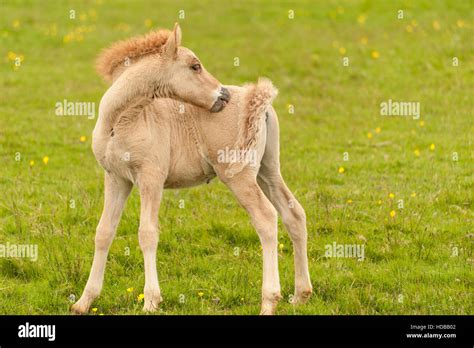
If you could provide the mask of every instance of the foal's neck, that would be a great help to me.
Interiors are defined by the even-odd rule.
[[[132,66],[123,72],[120,76],[105,93],[99,105],[99,114],[94,133],[94,137],[102,137],[107,136],[115,123],[118,116],[130,103],[131,101],[140,96],[145,96],[144,103],[151,103],[154,98],[166,98],[171,96],[171,90],[168,85],[164,75],[159,66],[152,67],[148,66]]]

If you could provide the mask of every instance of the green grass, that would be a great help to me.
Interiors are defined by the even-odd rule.
[[[473,314],[472,195],[473,189],[472,162],[473,20],[472,1],[326,1],[274,2],[166,1],[159,4],[143,1],[99,1],[67,2],[51,1],[3,1],[0,5],[0,157],[0,243],[38,243],[39,260],[0,258],[0,314],[68,314],[70,295],[80,296],[92,262],[94,233],[103,205],[103,174],[90,149],[90,137],[95,121],[82,117],[56,117],[54,112],[55,102],[66,100],[98,102],[108,86],[94,73],[93,62],[100,49],[114,41],[148,31],[145,21],[150,18],[154,26],[171,28],[183,8],[183,44],[195,51],[209,71],[225,84],[242,84],[267,75],[281,91],[274,104],[280,118],[282,171],[286,181],[306,209],[308,218],[310,270],[315,294],[307,305],[295,308],[287,302],[293,290],[293,265],[291,244],[285,230],[279,225],[280,254],[279,261],[283,300],[278,314]],[[164,299],[162,314],[258,314],[261,282],[261,254],[259,240],[247,216],[224,185],[216,181],[209,185],[165,193],[160,214],[161,231],[157,266]],[[139,200],[135,190],[129,201],[111,249],[102,296],[96,301],[97,313],[112,314],[141,313],[142,304],[136,300],[144,285],[143,261],[137,239]],[[421,119],[380,116],[379,104],[386,99],[421,102]],[[334,243],[365,244],[365,261],[324,257],[325,245]],[[16,70],[10,57],[25,56],[21,66]],[[343,67],[341,51],[350,58],[350,67]],[[63,42],[73,32],[83,40]],[[76,20],[69,20],[69,9],[76,9]],[[397,19],[397,10],[404,9],[404,20]],[[452,57],[458,57],[460,66],[452,67]],[[288,19],[288,9],[295,10],[295,19]],[[295,114],[289,114],[287,104],[295,105]],[[234,57],[240,57],[240,67],[234,67]],[[349,152],[349,161],[343,161],[343,152]],[[179,209],[179,200],[184,199],[185,209]],[[372,58],[373,50],[379,53],[379,59]],[[397,207],[401,198],[405,208]]]

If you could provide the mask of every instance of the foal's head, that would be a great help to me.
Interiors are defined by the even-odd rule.
[[[218,112],[222,110],[230,99],[230,95],[227,89],[223,88],[219,81],[206,70],[193,52],[186,48],[180,46],[181,42],[181,29],[177,23],[172,31],[164,30],[155,31],[146,35],[118,42],[103,51],[97,61],[97,72],[107,80],[115,82],[122,78],[120,85],[124,85],[130,90],[134,89],[133,85],[138,85],[136,89],[148,94],[152,92],[156,97],[167,97],[179,100],[204,108],[213,112]]]
[[[162,50],[161,57],[163,63],[162,67],[166,73],[166,80],[172,97],[194,105],[200,106],[213,112],[218,112],[222,110],[230,99],[230,95],[228,90],[222,86],[220,82],[206,70],[200,61],[192,51],[184,47],[180,47],[181,39],[181,28],[176,24],[174,28]]]

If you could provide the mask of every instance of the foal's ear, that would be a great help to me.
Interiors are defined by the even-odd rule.
[[[181,45],[181,37],[182,39],[181,29],[178,23],[175,23],[175,24],[174,28],[166,42],[163,50],[164,54],[167,58],[170,58],[175,59],[177,56],[178,47]]]
[[[182,34],[181,29],[178,23],[175,23],[174,29],[173,31],[175,38],[175,40],[177,47],[181,46]]]

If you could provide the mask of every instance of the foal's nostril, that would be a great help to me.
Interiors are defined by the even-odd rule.
[[[219,99],[224,100],[222,101],[228,102],[230,99],[230,93],[227,88],[221,87]]]
[[[210,112],[218,112],[220,111],[226,106],[230,99],[230,93],[226,88],[222,87],[221,87],[219,91],[219,95],[217,99],[213,105],[210,110]]]

